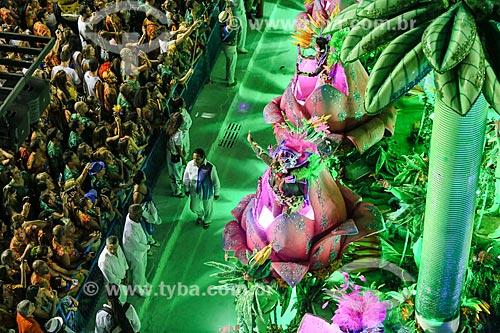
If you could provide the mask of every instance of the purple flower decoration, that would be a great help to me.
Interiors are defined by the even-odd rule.
[[[354,291],[341,297],[338,303],[338,307],[332,320],[341,327],[345,327],[351,331],[363,330],[363,329],[375,327],[384,321],[386,317],[387,305],[379,300],[380,299],[370,291],[366,291],[362,293],[358,290],[354,290]]]

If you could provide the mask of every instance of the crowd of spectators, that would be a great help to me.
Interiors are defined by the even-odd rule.
[[[74,297],[88,274],[88,270],[114,219],[123,220],[121,216],[125,198],[134,185],[133,176],[140,169],[148,150],[152,134],[164,128],[179,103],[170,103],[178,93],[178,89],[189,79],[198,58],[203,52],[212,24],[210,20],[215,3],[210,0],[167,0],[163,3],[148,0],[137,7],[127,6],[128,1],[99,1],[83,4],[65,1],[41,0],[1,0],[0,5],[1,31],[55,37],[55,45],[33,75],[51,81],[50,103],[20,148],[0,147],[0,179],[2,208],[0,212],[0,333],[7,332],[10,328],[20,332],[40,332],[45,322],[54,316],[58,307],[73,312],[79,305]],[[2,58],[30,60],[30,56],[11,52],[0,52]],[[0,44],[37,47],[14,39],[2,38]],[[21,73],[25,69],[0,65],[0,72]],[[60,14],[69,8],[79,11],[77,16]],[[112,46],[119,46],[119,54],[111,52]]]

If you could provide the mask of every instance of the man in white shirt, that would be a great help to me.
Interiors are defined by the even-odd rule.
[[[178,112],[182,115],[183,120],[182,124],[179,128],[182,134],[183,149],[186,156],[189,156],[190,146],[190,140],[189,131],[192,126],[192,119],[189,113],[186,108],[186,104],[184,98],[180,96],[176,96],[178,97],[173,97],[171,101],[171,105],[173,113]]]
[[[212,219],[213,205],[213,200],[219,199],[220,183],[216,168],[213,164],[207,161],[204,149],[198,148],[193,151],[193,160],[188,162],[184,173],[183,182],[186,194],[190,196],[190,210],[197,215],[197,224],[203,224],[203,228],[207,229],[210,225]]]
[[[101,81],[98,74],[99,64],[99,63],[96,57],[92,57],[89,61],[88,63],[89,67],[89,70],[85,72],[84,77],[84,81],[83,85],[85,94],[88,96],[96,96],[96,90],[95,88],[97,83]]]
[[[87,45],[88,36],[86,34],[87,32],[91,32],[92,30],[92,25],[90,21],[90,17],[92,16],[92,12],[90,8],[85,5],[81,5],[79,11],[80,17],[79,15],[77,23],[79,35],[81,42],[82,47],[86,45]]]
[[[51,73],[51,78],[53,79],[57,73],[58,72],[62,70],[66,72],[66,73],[70,78],[73,85],[76,89],[81,83],[81,80],[76,72],[73,68],[69,67],[71,59],[71,55],[69,51],[67,50],[63,50],[60,54],[60,58],[61,64],[57,66],[54,66]]]
[[[124,254],[118,242],[118,238],[115,236],[111,236],[106,239],[106,244],[99,257],[98,262],[98,266],[103,274],[107,284],[115,284],[119,286],[121,291],[120,293],[121,297],[120,301],[125,302],[127,298],[127,271],[129,268]]]
[[[147,253],[150,247],[148,244],[148,240],[141,223],[142,214],[143,210],[141,204],[134,204],[129,207],[125,223],[122,240],[125,256],[127,259],[131,272],[131,284],[134,285],[134,289],[137,294],[142,297],[144,296],[144,287],[149,287],[149,284],[146,279]]]
[[[105,294],[107,301],[100,310],[97,311],[95,321],[95,333],[101,333],[124,332],[125,330],[128,332],[139,332],[141,328],[141,322],[133,305],[127,302],[123,303],[119,301],[120,294],[119,293],[119,288],[115,285],[109,285],[105,290]]]

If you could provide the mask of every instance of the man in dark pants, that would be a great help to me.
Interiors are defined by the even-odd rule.
[[[230,87],[236,86],[237,82],[235,78],[235,74],[237,59],[237,36],[238,30],[233,24],[233,15],[231,9],[228,7],[223,11],[218,16],[220,24],[220,35],[222,43],[222,49],[226,58],[226,76],[227,86]]]
[[[183,178],[183,182],[186,194],[190,196],[190,210],[198,216],[196,224],[202,224],[204,229],[207,229],[210,225],[212,219],[213,207],[213,201],[219,199],[220,183],[216,167],[210,162],[206,160],[206,155],[203,149],[198,148],[193,151],[193,159],[187,163]]]

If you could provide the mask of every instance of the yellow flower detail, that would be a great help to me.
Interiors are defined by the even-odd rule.
[[[257,265],[263,265],[270,255],[272,250],[273,243],[272,242],[266,246],[259,251],[250,259],[249,264],[251,264],[250,267],[253,267]]]
[[[332,13],[333,16],[337,16],[340,11],[339,4],[338,2],[334,9]]]

